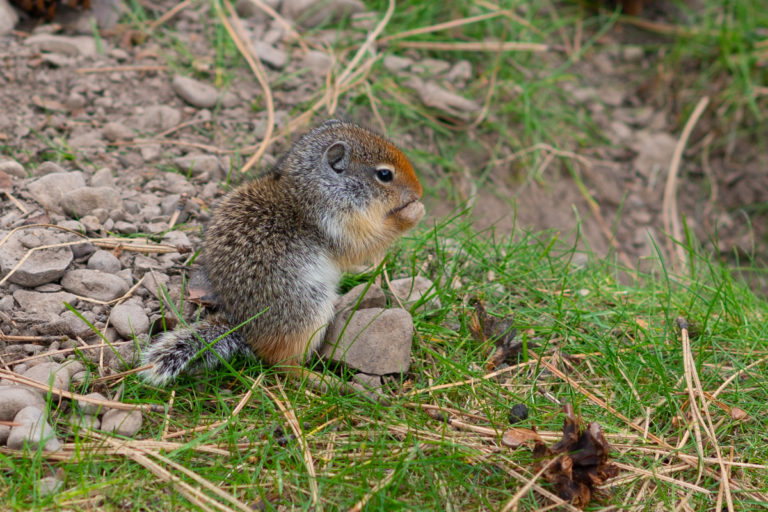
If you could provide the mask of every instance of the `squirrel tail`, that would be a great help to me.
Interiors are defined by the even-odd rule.
[[[242,335],[236,331],[232,332],[233,326],[220,315],[212,315],[188,328],[182,328],[164,333],[148,346],[142,356],[142,365],[152,365],[152,367],[140,372],[140,376],[150,384],[162,386],[173,380],[182,372],[197,368],[216,368],[221,362],[221,358],[228,361],[239,354],[253,356],[251,351]]]

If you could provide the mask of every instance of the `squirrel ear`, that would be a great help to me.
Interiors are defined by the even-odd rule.
[[[350,160],[350,149],[351,149],[347,143],[342,141],[337,141],[327,149],[324,155],[324,160],[327,165],[337,173],[342,173],[348,168]]]

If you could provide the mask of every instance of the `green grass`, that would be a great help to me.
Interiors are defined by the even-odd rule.
[[[179,445],[163,454],[249,505],[265,499],[268,507],[311,508],[310,481],[299,443],[292,439],[287,421],[265,388],[295,411],[314,461],[321,505],[328,510],[348,509],[385,478],[389,484],[369,500],[367,510],[392,509],[498,509],[522,486],[508,472],[533,473],[530,450],[499,447],[497,438],[483,438],[434,420],[419,408],[423,403],[474,415],[450,417],[505,432],[512,404],[526,403],[531,415],[520,426],[558,432],[563,420],[560,403],[572,403],[584,422],[598,422],[612,441],[622,446],[612,454],[615,460],[644,470],[659,471],[679,461],[672,452],[698,457],[695,441],[690,438],[674,451],[637,438],[616,440],[616,434],[638,434],[617,416],[587,398],[584,388],[639,425],[650,415],[648,431],[675,446],[686,433],[687,402],[679,333],[674,320],[683,315],[692,326],[692,348],[703,389],[711,392],[735,372],[768,355],[767,305],[731,277],[730,271],[692,251],[695,281],[668,275],[661,261],[655,273],[628,272],[611,262],[592,260],[584,266],[573,265],[575,250],[558,241],[559,234],[516,232],[513,238],[494,238],[492,233],[472,237],[464,217],[432,228],[423,228],[400,242],[387,263],[393,278],[419,271],[434,281],[441,308],[413,311],[417,334],[409,373],[392,385],[391,405],[374,404],[357,395],[343,396],[336,389],[321,395],[298,382],[276,377],[272,370],[247,361],[234,361],[235,375],[225,369],[182,378],[174,387],[174,404],[168,415],[169,433],[221,421],[222,425],[176,439]],[[97,454],[92,448],[72,448],[72,461],[56,462],[37,452],[32,457],[3,453],[0,500],[6,508],[51,507],[71,508],[86,498],[106,509],[186,509],[192,505],[145,469],[122,456]],[[735,420],[718,407],[710,407],[721,449],[733,450],[735,461],[764,465],[762,469],[735,468],[733,482],[766,493],[768,486],[763,436],[768,424],[763,413],[768,394],[762,363],[732,382],[717,399],[746,412],[747,419]],[[490,312],[500,316],[514,315],[514,325],[527,338],[530,353],[555,364],[569,375],[570,383],[553,376],[540,364],[525,365],[496,379],[483,380],[486,349],[469,333],[470,300],[482,295]],[[610,489],[591,509],[611,504],[623,508],[675,506],[684,492],[676,485],[650,478],[643,498],[638,496],[644,477]],[[123,402],[169,404],[171,390],[151,388],[132,376],[124,382]],[[697,484],[714,494],[693,493],[690,506],[698,511],[712,508],[718,482],[706,475],[698,480],[693,466],[669,475],[678,480]],[[34,481],[57,469],[63,470],[66,491],[52,499],[33,495]],[[137,439],[161,440],[165,414],[148,413]],[[231,415],[252,379],[264,378],[238,416]],[[754,510],[758,505],[745,492],[734,492],[736,508]],[[522,510],[534,510],[548,502],[529,493],[521,502]],[[428,388],[472,378],[478,382],[429,392]],[[658,459],[641,448],[657,448],[671,460]],[[69,438],[75,447],[89,439],[74,432]],[[210,446],[224,450],[227,456],[204,453]],[[704,456],[713,457],[712,446],[706,446]],[[172,469],[183,480],[195,483]]]
[[[691,455],[695,465],[666,474],[673,479],[705,488],[710,494],[693,491],[687,505],[695,511],[715,508],[719,482],[708,473],[699,476],[695,463],[700,455],[691,427],[677,317],[684,316],[690,324],[693,356],[703,389],[711,393],[729,377],[768,356],[768,304],[690,240],[684,244],[690,262],[683,276],[673,273],[662,258],[652,258],[643,272],[581,252],[578,233],[538,232],[476,233],[465,211],[452,217],[420,228],[395,245],[386,263],[392,278],[417,274],[433,279],[440,306],[413,310],[416,331],[410,372],[388,385],[390,405],[379,404],[333,389],[322,395],[303,383],[277,376],[273,369],[243,359],[233,362],[234,373],[226,369],[181,378],[171,389],[155,389],[130,376],[121,383],[123,402],[161,404],[169,413],[147,413],[137,439],[160,441],[165,427],[170,433],[212,424],[219,425],[172,439],[174,447],[149,447],[250,506],[264,502],[264,509],[313,509],[312,480],[316,480],[322,509],[347,509],[369,497],[365,510],[498,510],[523,486],[514,473],[530,478],[536,467],[528,448],[512,450],[499,444],[512,404],[526,403],[530,417],[516,426],[557,433],[563,425],[562,403],[572,403],[584,422],[599,422],[614,446],[615,461],[659,474]],[[372,68],[370,86],[391,136],[396,140],[426,133],[409,152],[433,196],[459,197],[454,181],[474,152],[483,154],[470,174],[481,182],[492,172],[493,160],[541,143],[572,150],[607,144],[601,129],[585,107],[574,103],[561,84],[579,81],[578,57],[603,51],[598,37],[617,22],[615,13],[593,11],[574,2],[536,9],[523,2],[501,2],[501,8],[512,8],[525,22],[496,18],[445,32],[407,38],[422,41],[471,41],[489,38],[561,45],[583,23],[582,53],[570,56],[560,53],[421,52],[419,56],[472,62],[473,77],[461,93],[482,100],[492,83],[492,112],[475,130],[455,129],[388,73],[380,61]],[[663,84],[692,96],[711,95],[723,122],[714,144],[724,148],[734,138],[761,143],[766,98],[754,92],[767,78],[757,50],[768,15],[757,0],[724,4],[708,1],[703,9],[687,13],[696,32],[643,45],[651,58],[680,82]],[[58,433],[72,443],[65,461],[39,454],[0,452],[0,509],[186,510],[195,505],[146,467],[82,432],[71,432],[54,412]],[[724,406],[741,408],[748,417],[736,420],[715,404],[710,406],[720,449],[738,461],[760,467],[733,467],[733,485],[768,494],[768,458],[765,447],[767,389],[764,361],[731,382],[717,398]],[[211,54],[200,57],[166,26],[151,35],[171,69],[225,85],[246,68],[222,28],[212,23],[206,31]],[[472,301],[481,296],[494,316],[513,317],[519,340],[527,343],[529,361],[497,378],[484,380],[488,348],[470,335]],[[665,479],[639,476],[609,488],[589,509],[653,510],[677,508],[688,490]],[[401,1],[384,35],[484,12],[466,3]],[[446,415],[500,433],[488,438],[458,430],[425,414],[422,404],[461,412]],[[295,411],[318,476],[310,478],[301,448],[273,396]],[[535,174],[542,152],[532,152],[510,171],[512,180],[545,182],[553,177]],[[343,114],[371,119],[369,96],[355,88],[342,98]],[[61,470],[65,490],[51,497],[35,494],[35,481]],[[672,445],[687,438],[675,451],[646,441],[612,410],[632,420]],[[768,507],[745,491],[733,491],[735,508],[748,511]],[[550,502],[530,491],[520,501],[520,510],[537,510]],[[131,2],[129,21],[140,27],[150,18],[138,2]],[[365,33],[340,39],[334,43],[336,52],[357,47]],[[262,379],[238,416],[232,414],[253,380]],[[344,290],[377,276],[368,274],[344,277]],[[161,462],[176,478],[202,490],[200,483]],[[540,357],[568,374],[564,382],[536,360]],[[696,100],[678,105],[683,122]],[[71,158],[67,149],[50,144],[59,159]],[[379,53],[406,53],[394,42]],[[312,104],[311,100],[291,109],[294,116]],[[703,456],[714,457],[713,446],[705,441]],[[369,7],[383,13],[387,2],[377,1]],[[472,384],[427,390],[476,378]],[[608,403],[610,410],[594,402],[585,391]],[[219,136],[215,121],[208,136]],[[276,88],[287,79],[277,76],[273,84]],[[209,69],[194,64],[202,57]],[[656,66],[643,71],[651,79]],[[75,391],[90,393],[92,384]]]

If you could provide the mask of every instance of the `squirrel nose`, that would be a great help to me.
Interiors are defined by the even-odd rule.
[[[417,200],[422,196],[423,189],[419,181],[414,176],[411,180],[409,176],[404,176],[401,185],[401,198],[404,204],[405,203]]]

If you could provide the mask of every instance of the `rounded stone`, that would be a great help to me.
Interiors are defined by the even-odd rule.
[[[15,385],[4,385],[0,387],[0,420],[7,421],[11,421],[22,408],[29,406],[33,406],[41,410],[45,409],[45,400],[37,393],[28,388]]]
[[[113,308],[110,318],[112,325],[122,337],[130,339],[135,335],[142,335],[147,333],[149,329],[149,319],[143,307],[135,302],[128,302],[119,305]]]
[[[66,213],[76,218],[81,218],[93,213],[96,209],[103,209],[108,210],[117,207],[122,209],[122,201],[119,191],[114,188],[105,186],[93,187],[83,187],[73,189],[63,194],[60,201],[60,205]]]
[[[102,250],[98,250],[92,254],[88,261],[87,268],[92,270],[96,270],[111,274],[115,274],[121,270],[121,265],[119,260],[110,251]]]
[[[61,443],[56,437],[55,432],[47,422],[46,414],[40,409],[34,406],[27,406],[19,411],[12,421],[20,425],[12,427],[7,443],[8,448],[20,450],[26,445],[32,450],[36,450],[41,444],[44,451],[58,451],[61,447]]]
[[[141,412],[137,410],[129,411],[112,409],[103,414],[101,425],[101,430],[118,434],[127,437],[131,437],[135,435],[141,427],[143,421]]]
[[[52,362],[45,362],[36,365],[25,371],[22,376],[40,383],[48,387],[52,387],[55,389],[69,390],[70,377],[69,370],[58,363]],[[34,388],[37,392],[43,396],[47,394],[45,390]]]
[[[77,295],[83,296],[103,301],[110,301],[118,298],[124,295],[128,290],[128,285],[124,280],[115,275],[102,272],[97,270],[82,269],[68,271],[64,276],[61,281],[62,286],[68,291]]]
[[[34,250],[19,268],[15,270],[8,280],[13,283],[29,288],[36,287],[59,279],[65,272],[73,260],[73,254],[70,247],[58,247],[38,250]],[[21,231],[12,235],[0,249],[0,274],[4,276],[11,272],[22,258],[26,256],[30,249],[24,245],[29,242],[33,237],[20,235]],[[59,240],[45,236],[39,240],[38,246],[56,244]],[[0,240],[8,233],[0,230]]]
[[[355,311],[350,318],[348,314],[337,315],[326,333],[325,342],[319,351],[324,358],[345,364],[349,367],[370,375],[382,375],[402,373],[408,370],[414,329],[411,315],[405,310],[397,308],[392,309],[371,308]]]

